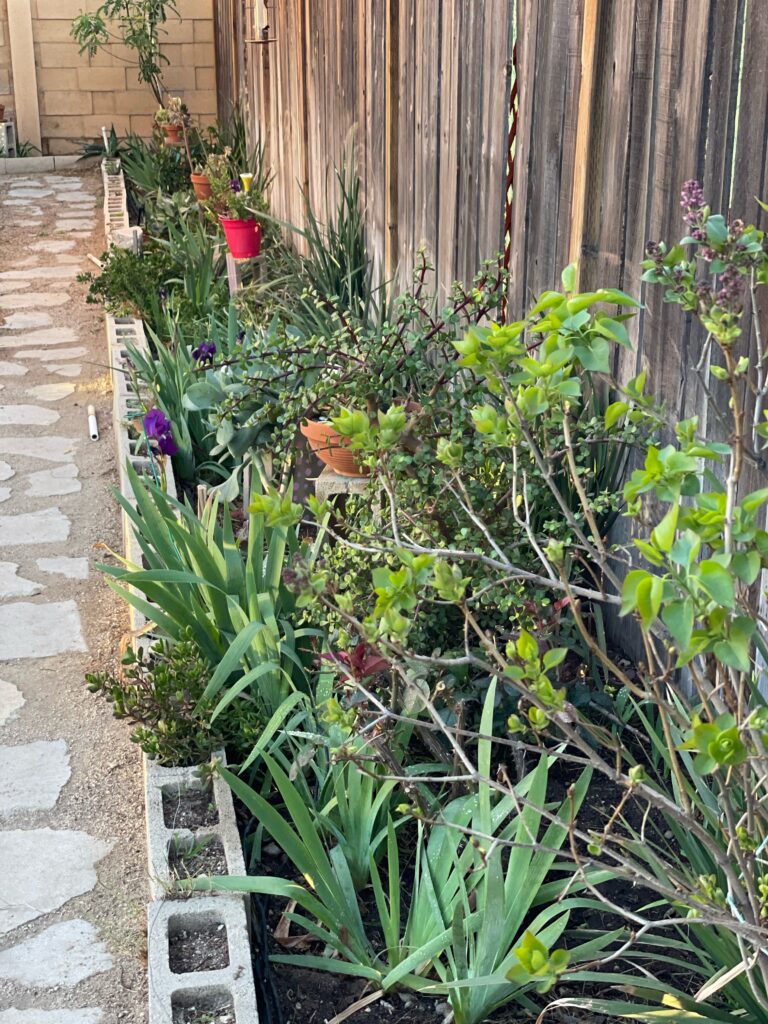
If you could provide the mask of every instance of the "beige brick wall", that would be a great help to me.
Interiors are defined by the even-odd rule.
[[[132,131],[145,135],[151,131],[156,104],[149,87],[139,82],[135,67],[125,61],[132,56],[124,47],[114,47],[110,53],[99,53],[91,60],[79,54],[77,45],[70,35],[71,19],[82,11],[96,9],[100,0],[29,0],[31,7],[43,152],[49,154],[78,152],[84,139],[98,138],[102,124],[109,128],[113,123],[118,133]],[[169,61],[164,76],[168,90],[183,97],[195,119],[206,125],[216,118],[215,62],[212,13],[214,0],[177,0],[181,19],[172,18],[168,23],[167,43],[162,44]],[[0,101],[13,108],[10,50],[7,41],[6,0],[0,0]]]

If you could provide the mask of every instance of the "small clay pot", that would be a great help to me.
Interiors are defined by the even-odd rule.
[[[209,178],[204,174],[199,174],[191,173],[191,180],[194,192],[197,198],[202,200],[210,198],[212,194],[212,190]]]
[[[165,137],[165,144],[171,146],[183,146],[182,131],[179,126],[168,124],[162,126]]]
[[[368,470],[359,463],[355,452],[351,449],[349,439],[340,434],[329,421],[307,420],[300,425],[301,432],[307,440],[312,450],[322,462],[339,475],[359,478],[369,476]]]

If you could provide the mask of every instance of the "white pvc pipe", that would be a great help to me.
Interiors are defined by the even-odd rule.
[[[92,405],[88,405],[87,409],[89,433],[91,440],[99,440],[99,431],[96,416],[95,407]]]

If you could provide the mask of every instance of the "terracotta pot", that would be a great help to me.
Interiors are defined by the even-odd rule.
[[[199,174],[191,173],[191,180],[195,195],[199,199],[207,199],[211,197],[212,191],[209,179],[206,174]]]
[[[220,217],[221,222],[231,254],[236,259],[256,258],[259,254],[260,250],[262,229],[258,221],[254,219],[242,220]]]
[[[178,146],[183,145],[182,133],[180,127],[174,125],[166,124],[162,126],[162,128],[165,135],[165,145]]]
[[[300,425],[301,433],[306,437],[311,448],[320,460],[336,473],[343,476],[358,477],[367,477],[370,472],[359,464],[356,454],[349,446],[349,440],[339,433],[329,421],[307,420]]]

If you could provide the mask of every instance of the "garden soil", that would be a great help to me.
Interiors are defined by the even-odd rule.
[[[104,248],[100,176],[96,168],[78,169],[53,175],[0,176],[0,639],[0,765],[7,769],[0,777],[0,1020],[36,1024],[143,1024],[146,1020],[146,863],[140,750],[129,740],[129,726],[113,719],[109,706],[86,691],[84,673],[114,666],[128,629],[127,612],[96,566],[122,547],[120,520],[113,492],[117,477],[103,312],[86,302],[87,287],[74,274],[94,269],[87,254],[100,255]],[[88,439],[87,405],[95,405],[101,439]]]

